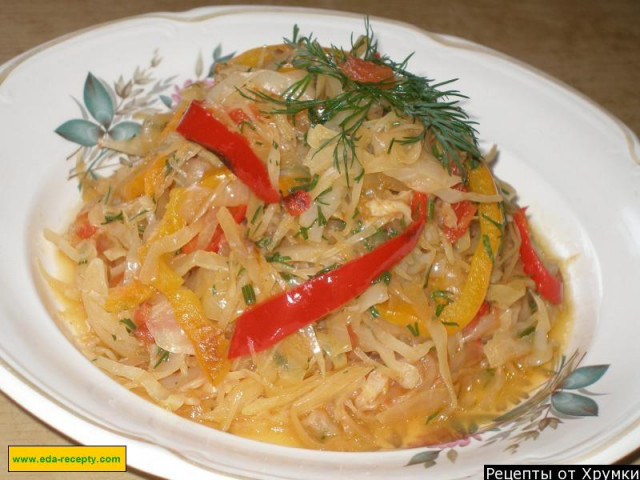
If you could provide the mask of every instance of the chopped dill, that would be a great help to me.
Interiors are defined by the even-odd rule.
[[[323,196],[331,192],[332,191],[332,187],[328,187],[328,188],[322,191],[321,193],[317,195],[315,199],[316,203],[318,203],[326,206],[329,205],[327,202],[322,199],[322,195]]]
[[[431,272],[433,268],[433,262],[429,267],[425,276],[425,280],[423,285],[423,289],[427,289],[429,284],[430,276]]]
[[[129,318],[125,318],[120,320],[120,324],[121,322],[125,327],[128,333],[130,333],[136,330],[137,329],[137,325]]]
[[[319,178],[318,174],[314,174],[312,178],[296,178],[295,180],[303,182],[302,184],[289,188],[289,193],[294,193],[301,190],[308,192],[314,189],[318,182]]]
[[[256,209],[254,213],[250,222],[253,226],[254,225],[258,217],[262,211],[263,209],[263,205],[259,205]]]
[[[425,425],[428,425],[432,421],[439,415],[440,411],[439,410],[429,415],[426,420]]]
[[[434,290],[431,294],[432,299],[435,300],[439,300],[437,299],[443,300],[449,303],[452,301],[452,297],[453,293],[447,290]]]
[[[157,368],[161,363],[165,362],[169,359],[170,353],[171,352],[167,351],[160,347],[158,347],[157,352],[157,356],[158,360],[157,361],[153,368]]]
[[[255,245],[261,248],[267,248],[271,243],[271,239],[268,237],[264,237],[254,242]]]
[[[527,288],[527,297],[528,305],[532,313],[536,313],[538,310],[537,304],[535,301],[534,295],[533,291],[529,288]]]
[[[532,325],[525,329],[521,332],[518,335],[519,338],[522,338],[527,336],[535,332],[536,331],[536,327]]]
[[[291,260],[291,257],[287,256],[281,256],[279,252],[275,252],[274,254],[268,255],[265,256],[265,260],[269,263],[278,263],[284,265],[288,267],[292,267],[291,263],[286,263]]]
[[[392,277],[392,276],[391,272],[387,271],[385,271],[370,283],[375,284],[382,282],[386,285],[389,285],[391,281]]]
[[[254,289],[252,284],[247,284],[242,287],[242,292],[245,303],[248,306],[252,305],[256,303],[256,297]]]
[[[143,209],[130,218],[129,217],[129,221],[135,220],[136,219],[149,212],[149,210],[147,209]]]
[[[410,324],[406,325],[407,328],[411,333],[414,337],[416,337],[420,336],[419,324],[417,321],[412,324]]]
[[[322,209],[320,205],[318,205],[317,208],[317,215],[318,225],[320,226],[324,226],[327,224],[327,220],[322,211]]]
[[[493,252],[490,243],[489,237],[485,234],[482,235],[482,240],[483,246],[488,256],[491,261],[492,265],[495,263],[495,260]]]
[[[101,223],[103,225],[111,223],[117,221],[123,221],[124,219],[124,214],[121,210],[118,214],[114,215],[105,215],[105,221]]]
[[[112,192],[112,188],[110,183],[107,191],[104,196],[102,200],[103,204],[107,205],[109,201]]]
[[[341,265],[338,263],[334,263],[316,272],[314,276],[318,277],[316,276],[322,275],[331,271],[339,267]]]

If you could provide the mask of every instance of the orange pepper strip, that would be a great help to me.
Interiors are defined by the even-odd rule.
[[[496,256],[502,240],[504,225],[504,218],[498,202],[482,203],[478,206],[481,238],[471,260],[470,270],[464,286],[457,300],[447,306],[438,319],[445,325],[450,335],[464,328],[473,320],[485,301],[493,267],[493,261],[492,257]],[[469,184],[472,192],[488,195],[496,195],[497,191],[492,175],[485,163],[469,172]]]
[[[167,156],[155,156],[150,153],[136,168],[135,174],[120,189],[120,194],[126,202],[145,194],[151,196],[157,188],[158,178],[158,172],[163,173]],[[163,130],[155,140],[154,147],[161,145],[169,134],[175,130],[181,119],[189,103],[184,102],[180,104]],[[150,171],[156,172],[151,175]]]
[[[168,263],[169,254],[164,254],[158,260],[157,272],[149,283],[151,287],[163,294],[172,306],[176,320],[194,347],[197,358],[201,367],[214,384],[221,380],[229,367],[224,355],[228,343],[224,336],[223,331],[207,319],[200,301],[194,292],[182,286],[183,278],[171,269]],[[165,213],[156,232],[150,240],[155,241],[172,234],[185,226],[184,219],[179,215],[180,205],[184,200],[186,189],[174,188],[171,192]],[[148,245],[143,245],[140,250],[140,258],[144,262],[148,249]]]
[[[271,45],[253,48],[242,53],[232,58],[228,63],[231,64],[237,64],[255,68],[263,65],[273,60],[277,57],[282,56],[292,48],[285,44],[277,44],[275,45]]]
[[[173,309],[176,320],[193,345],[195,350],[196,356],[202,369],[209,377],[214,384],[219,383],[229,369],[229,363],[225,358],[227,343],[222,330],[206,318],[202,304],[194,292],[186,288],[180,288],[172,292],[164,292]]]
[[[143,284],[137,280],[125,285],[117,286],[109,289],[109,293],[105,303],[105,310],[112,313],[126,310],[130,310],[137,307],[152,296],[154,292],[153,288]]]

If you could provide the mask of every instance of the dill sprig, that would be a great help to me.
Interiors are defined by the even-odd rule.
[[[365,34],[352,43],[349,53],[333,45],[326,50],[313,35],[299,36],[299,29],[295,25],[292,39],[283,39],[292,49],[291,65],[307,72],[301,79],[295,82],[279,98],[257,90],[240,91],[247,99],[276,105],[269,113],[291,115],[307,111],[312,124],[324,124],[339,117],[339,134],[323,143],[322,148],[333,143],[333,159],[337,169],[344,167],[349,183],[349,170],[357,159],[356,150],[359,129],[367,119],[373,106],[380,106],[386,111],[393,111],[399,116],[408,117],[424,127],[418,135],[396,139],[393,143],[406,144],[423,141],[430,131],[438,145],[436,157],[450,173],[454,167],[465,177],[465,168],[458,152],[465,152],[473,158],[480,156],[477,144],[475,124],[459,105],[459,98],[468,98],[456,90],[442,88],[452,83],[455,79],[437,83],[431,79],[410,73],[407,68],[411,55],[399,63],[380,53],[369,21],[365,18]],[[378,65],[389,67],[394,73],[394,78],[377,83],[361,83],[352,79],[343,72],[340,66],[350,56],[355,56]],[[332,98],[303,99],[303,95],[320,74],[338,79],[343,87],[343,92]]]

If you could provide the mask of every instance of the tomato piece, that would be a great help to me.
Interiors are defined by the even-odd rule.
[[[181,252],[187,254],[191,253],[195,251],[199,240],[199,235],[196,235],[186,244],[182,247]]]
[[[123,281],[124,277],[124,272],[120,272],[109,279],[109,287],[113,288],[114,287],[118,285]]]
[[[145,302],[137,308],[132,319],[136,326],[134,333],[135,337],[140,341],[146,344],[151,344],[155,342],[154,338],[148,328],[147,324],[151,310],[151,303]]]
[[[347,324],[347,329],[349,336],[352,348],[353,349],[354,349],[359,346],[359,341],[358,336],[353,329],[353,327],[349,324],[348,326]]]
[[[105,250],[107,250],[112,247],[112,241],[103,233],[99,233],[101,234],[98,234],[95,240],[96,244],[96,250],[98,254],[103,254]]]
[[[288,213],[293,216],[298,216],[300,215],[310,208],[312,200],[310,194],[303,190],[298,190],[286,196],[283,200],[284,206]]]
[[[218,226],[215,230],[205,249],[207,251],[218,253],[219,251],[224,239],[224,235],[222,229]],[[246,214],[247,206],[245,205],[239,205],[241,206],[229,207],[227,208],[238,225],[244,220]],[[194,252],[199,242],[199,234],[182,247],[181,252],[187,254]]]
[[[411,210],[413,220],[420,219],[425,220],[427,216],[427,212],[428,196],[421,192],[414,192],[412,199]]]
[[[451,206],[457,218],[457,225],[454,227],[449,227],[445,225],[442,225],[442,229],[450,243],[455,243],[467,230],[477,211],[477,206],[473,203],[467,200],[462,200],[464,201],[454,203]],[[469,190],[462,184],[458,184],[452,188],[463,192]]]
[[[251,119],[243,109],[239,108],[236,108],[229,111],[228,114],[231,119],[235,124],[239,124],[243,122],[247,122],[252,120]]]
[[[218,226],[215,231],[208,245],[205,250],[208,251],[218,253],[224,241],[226,241],[222,229]],[[229,207],[228,209],[234,219],[238,224],[242,222],[245,217],[247,208],[246,204],[234,207]]]
[[[75,225],[74,231],[76,235],[81,239],[87,239],[93,236],[97,232],[98,228],[90,223],[88,217],[88,212],[78,216],[76,220]]]
[[[393,88],[394,72],[389,66],[379,64],[349,55],[348,54],[346,60],[339,64],[339,68],[347,77],[356,82],[361,83],[380,83],[385,82],[383,88]]]

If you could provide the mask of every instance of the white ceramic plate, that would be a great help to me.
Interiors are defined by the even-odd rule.
[[[566,355],[586,353],[577,372],[573,363],[561,374],[569,377],[550,386],[519,416],[502,418],[495,429],[450,446],[374,453],[311,452],[249,441],[189,422],[141,399],[101,373],[73,347],[52,319],[56,307],[38,280],[35,259],[40,257],[52,269],[51,250],[42,239],[42,228],[62,229],[78,199],[75,181],[67,181],[68,157],[78,145],[56,135],[53,130],[71,118],[80,118],[83,87],[88,71],[112,87],[121,75],[127,81],[139,66],[157,81],[178,77],[155,88],[156,82],[140,84],[140,98],[152,99],[161,108],[160,95],[171,95],[173,85],[206,73],[217,45],[219,55],[281,41],[297,22],[303,32],[314,32],[322,42],[347,46],[351,33],[363,31],[362,17],[325,11],[227,7],[138,17],[79,32],[37,48],[3,67],[0,77],[0,172],[0,210],[4,227],[0,242],[0,316],[0,377],[3,390],[44,421],[83,444],[127,444],[130,466],[174,479],[197,475],[300,479],[325,478],[424,478],[426,467],[439,478],[477,478],[485,461],[510,463],[609,463],[640,446],[640,383],[635,376],[640,355],[636,340],[640,332],[640,173],[638,140],[624,125],[598,107],[553,79],[483,47],[456,38],[429,34],[407,25],[376,19],[372,20],[382,51],[397,59],[416,51],[411,69],[436,79],[460,78],[456,87],[473,99],[464,106],[478,122],[482,142],[499,144],[501,154],[496,172],[519,190],[522,204],[528,204],[536,227],[545,234],[556,254],[567,261],[568,292],[576,311],[575,329]],[[155,51],[162,61],[149,67]]]

